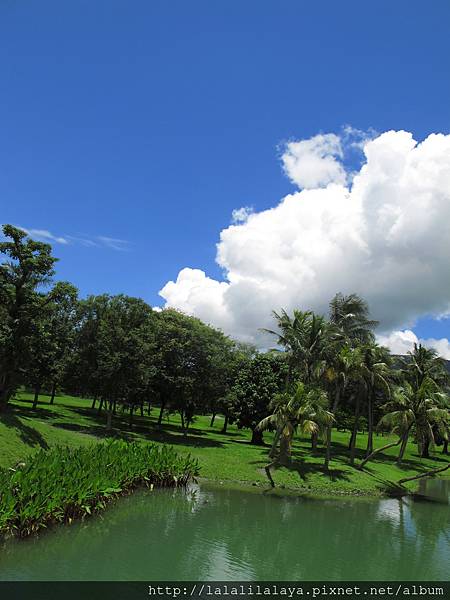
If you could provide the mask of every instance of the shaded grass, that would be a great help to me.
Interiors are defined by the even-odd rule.
[[[91,409],[91,400],[67,396],[56,397],[54,406],[48,404],[49,398],[44,396],[37,410],[32,410],[32,394],[22,394],[12,404],[10,412],[0,418],[0,465],[10,466],[39,449],[63,444],[71,447],[82,446],[109,438],[171,444],[180,452],[188,452],[199,460],[202,477],[217,481],[236,481],[266,487],[267,483],[264,467],[268,462],[268,446],[254,446],[249,443],[251,433],[231,425],[227,433],[222,434],[223,419],[217,417],[214,427],[210,428],[210,416],[201,416],[197,418],[187,437],[183,436],[178,415],[173,415],[164,419],[161,429],[157,427],[158,408],[153,410],[151,416],[135,414],[133,426],[130,430],[128,415],[119,413],[113,418],[113,429],[108,432],[105,427],[106,415]],[[392,483],[404,477],[426,471],[449,459],[435,452],[430,459],[421,459],[414,444],[409,441],[403,463],[399,468],[395,463],[397,448],[392,448],[379,455],[361,472],[348,464],[348,450],[349,432],[332,431],[332,458],[328,472],[323,469],[324,449],[321,445],[316,453],[312,453],[309,438],[297,438],[293,446],[293,460],[291,466],[279,468],[272,474],[277,485],[319,495],[375,495],[383,493]],[[368,435],[359,434],[357,441],[357,459],[362,460]],[[374,435],[374,447],[380,447],[396,438]],[[265,433],[265,442],[270,445],[273,434]]]

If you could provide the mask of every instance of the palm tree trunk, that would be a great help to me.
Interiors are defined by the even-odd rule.
[[[433,476],[433,475],[438,473],[443,472],[450,468],[450,463],[446,465],[447,466],[437,468],[411,477],[404,478],[398,481],[398,484],[401,484],[410,481],[416,480],[421,478]]]
[[[409,427],[408,430],[403,434],[402,439],[402,443],[400,449],[399,454],[396,461],[397,465],[400,465],[404,455],[406,448],[409,436]]]
[[[282,429],[280,427],[275,433],[274,438],[271,449],[269,453],[269,457],[274,459],[277,453],[276,451],[278,443],[280,439]]]
[[[429,458],[429,447],[430,443],[429,440],[425,440],[423,444],[422,443],[421,458]]]
[[[356,449],[356,441],[358,429],[360,414],[360,394],[357,395],[355,410],[354,424],[352,433],[350,441],[350,465],[354,465]]]
[[[289,465],[291,461],[291,445],[288,436],[284,435],[280,437],[280,447],[279,462],[284,465]]]
[[[376,455],[380,453],[389,448],[394,447],[400,444],[402,440],[401,436],[397,441],[386,445],[379,448],[372,452],[371,454],[364,458],[364,460],[358,465],[358,469],[362,469],[366,463],[370,460]]]
[[[371,391],[369,391],[368,400],[368,438],[366,452],[366,456],[369,456],[373,451],[373,400]]]
[[[332,428],[331,424],[327,426],[326,433],[326,452],[324,465],[326,470],[330,469],[329,468],[329,464],[331,457],[331,444]],[[340,398],[340,389],[338,385],[337,387],[335,397],[332,409],[333,416],[336,412],[339,404]]]

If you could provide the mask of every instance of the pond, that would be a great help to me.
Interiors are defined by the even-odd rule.
[[[30,540],[5,542],[0,551],[0,580],[315,580],[447,580],[450,561],[450,480],[421,481],[419,488],[422,499],[356,499],[317,500],[263,492],[258,489],[246,491],[204,484],[185,490],[141,491],[118,501],[100,516],[70,526],[61,526]]]

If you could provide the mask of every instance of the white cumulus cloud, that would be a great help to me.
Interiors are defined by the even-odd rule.
[[[419,337],[411,330],[400,330],[391,332],[389,335],[384,335],[377,336],[377,340],[380,344],[389,348],[393,354],[405,355],[409,351],[413,350],[414,344],[421,344],[426,347],[435,349],[439,355],[448,360],[450,360],[450,341],[446,338],[437,339],[431,338],[424,339]]]
[[[160,292],[166,303],[213,324],[230,334],[244,340],[257,341],[259,328],[273,326],[271,311],[283,308],[289,311],[296,307],[325,313],[330,299],[336,292],[361,294],[369,303],[374,317],[380,321],[380,334],[411,328],[418,316],[447,314],[450,309],[450,278],[447,273],[450,250],[450,135],[432,134],[419,143],[406,131],[389,131],[361,143],[366,162],[351,178],[342,163],[344,137],[328,134],[287,144],[282,159],[287,174],[302,189],[285,197],[271,209],[247,214],[221,232],[217,250],[217,261],[224,271],[225,281],[214,280],[198,269],[183,268],[175,281],[168,282]]]
[[[282,158],[282,162],[286,173],[293,183],[297,184],[301,188],[310,189],[325,186],[332,182],[342,184],[346,182],[347,175],[339,159],[343,158],[343,151],[340,137],[334,134],[320,134],[306,140],[287,142]]]

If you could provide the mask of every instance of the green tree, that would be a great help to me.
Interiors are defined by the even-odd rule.
[[[1,319],[0,332],[0,411],[4,410],[22,380],[30,355],[30,338],[33,332],[33,327],[51,296],[42,294],[43,287],[50,285],[54,264],[57,259],[52,256],[50,245],[29,239],[25,232],[10,225],[3,225],[3,233],[7,240],[0,243],[0,252],[7,258],[0,266],[0,315]]]
[[[74,333],[76,323],[77,291],[74,286],[66,282],[57,282],[47,299],[43,304],[41,312],[33,321],[29,338],[29,358],[26,370],[25,380],[34,388],[35,393],[34,397],[33,408],[37,405],[39,394],[43,385],[47,385],[51,392],[50,404],[53,404],[57,386],[62,380],[68,355],[73,348]]]
[[[272,485],[275,485],[270,475],[270,467],[280,464],[289,464],[291,459],[292,441],[297,430],[310,435],[324,433],[333,420],[333,415],[328,409],[328,399],[326,393],[320,387],[308,386],[301,382],[292,385],[290,390],[277,395],[272,402],[270,407],[273,412],[258,424],[260,430],[275,429],[274,440],[269,456],[275,460],[264,468]]]
[[[309,311],[294,310],[292,318],[283,310],[279,313],[273,312],[279,331],[263,330],[277,337],[277,342],[287,352],[289,369],[287,381],[288,385],[294,376],[301,378],[304,382],[309,384],[321,376],[326,367],[327,357],[332,351],[332,347],[335,340],[335,330],[324,317]]]
[[[259,354],[248,360],[242,362],[230,392],[231,399],[231,411],[233,419],[237,424],[238,428],[249,428],[252,432],[251,444],[263,444],[263,432],[257,426],[260,422],[269,412],[269,406],[276,394],[279,394],[284,386],[287,372],[287,366],[284,356],[273,352]]]
[[[441,392],[435,381],[425,376],[417,390],[409,382],[405,382],[403,386],[396,389],[392,399],[384,407],[386,414],[381,418],[381,423],[390,427],[394,433],[398,434],[401,441],[401,445],[397,463],[401,462],[411,430],[414,428],[419,452],[421,457],[429,457],[429,445],[434,443],[433,425],[440,426],[448,420],[447,399],[446,395]]]
[[[369,307],[366,301],[356,294],[345,295],[338,293],[333,298],[330,303],[329,310],[329,319],[342,333],[345,338],[351,345],[368,344],[374,341],[374,335],[372,330],[377,327],[378,323],[377,321],[370,319],[370,314]]]
[[[420,400],[423,396],[423,383],[428,382],[424,389],[429,390],[431,385],[435,388],[434,394],[440,394],[440,396],[434,395],[434,398],[442,398],[442,394],[448,386],[449,380],[449,376],[443,361],[434,349],[424,347],[420,344],[414,344],[413,350],[409,352],[407,358],[402,360],[402,373],[405,380],[410,386],[416,398],[416,403],[419,408],[423,406]],[[422,413],[423,417],[423,422],[416,426],[416,435],[421,457],[429,457],[429,445],[434,442],[434,436],[432,430],[429,436],[428,429],[431,425],[425,417],[426,413]]]
[[[203,413],[225,396],[230,378],[230,372],[233,362],[231,358],[235,345],[221,332],[203,323],[199,319],[185,315],[173,309],[165,309],[158,314],[155,355],[157,375],[155,386],[160,405],[159,426],[161,424],[164,412],[175,411],[179,413],[184,434],[187,434],[188,428],[193,421],[195,415]]]

